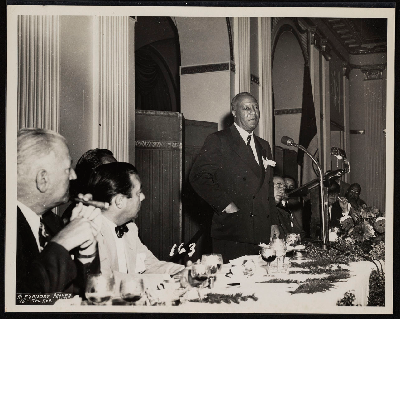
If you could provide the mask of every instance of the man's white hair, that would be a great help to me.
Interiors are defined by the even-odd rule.
[[[49,130],[34,128],[23,128],[18,131],[17,138],[17,165],[18,175],[26,173],[26,168],[30,168],[35,162],[48,155],[53,151],[56,151],[57,146],[61,143],[67,145],[64,137],[56,132]]]

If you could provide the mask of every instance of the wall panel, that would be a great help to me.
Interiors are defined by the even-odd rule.
[[[140,237],[143,242],[159,259],[168,260],[170,251],[173,245],[182,243],[182,208],[181,201],[182,179],[182,115],[174,112],[140,111],[136,110],[136,139],[135,143],[136,151],[136,164],[142,183],[143,191],[146,197],[142,204],[141,210],[137,219]]]

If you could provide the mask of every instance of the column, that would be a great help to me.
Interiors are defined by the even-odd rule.
[[[273,151],[274,136],[273,127],[273,110],[272,87],[272,50],[271,17],[258,17],[258,32],[259,60],[260,82],[259,103],[260,111],[259,136],[269,142]]]
[[[346,65],[344,66],[343,87],[343,94],[344,100],[343,98],[344,108],[344,146],[343,148],[345,151],[348,159],[350,159],[350,87],[349,80],[350,66]],[[341,179],[347,183],[351,183],[350,176],[350,172],[343,175]]]
[[[364,85],[365,113],[365,147],[367,151],[365,162],[365,169],[366,181],[369,187],[363,188],[362,196],[369,206],[377,206],[381,211],[385,210],[386,176],[386,141],[384,132],[385,126],[385,115],[384,92],[382,74],[382,69],[367,68],[362,70],[365,76]]]
[[[250,17],[234,17],[234,57],[236,65],[235,86],[235,94],[242,92],[250,92],[250,78],[251,80],[250,71]]]
[[[128,47],[128,21],[129,17],[121,16],[114,17],[110,16],[95,17],[94,26],[94,79],[93,86],[94,90],[93,129],[93,147],[106,148],[111,150],[118,161],[129,162],[129,101],[133,101],[129,98],[128,63],[129,58]]]
[[[59,131],[59,71],[60,67],[59,46],[59,16],[33,16],[25,15],[18,17],[18,63],[19,67],[18,102],[18,129],[26,127],[34,127]]]

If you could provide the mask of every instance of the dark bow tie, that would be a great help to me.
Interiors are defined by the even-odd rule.
[[[122,224],[124,225],[117,226],[115,227],[115,231],[116,233],[118,238],[122,238],[124,234],[125,233],[129,231],[129,229],[126,224]]]

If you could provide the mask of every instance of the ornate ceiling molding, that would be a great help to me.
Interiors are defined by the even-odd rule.
[[[386,40],[382,38],[375,38],[375,40],[369,39],[366,35],[361,33],[355,24],[351,19],[343,18],[330,18],[326,19],[321,19],[323,22],[347,50],[351,54],[368,54],[386,52],[387,48]]]
[[[352,69],[359,69],[363,72],[364,76],[364,80],[375,80],[382,79],[383,77],[383,72],[386,68],[388,66],[385,64],[381,64],[361,65],[349,64],[349,68]]]

